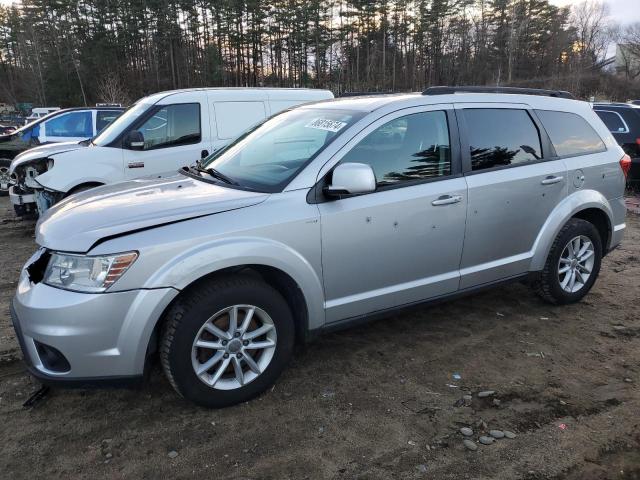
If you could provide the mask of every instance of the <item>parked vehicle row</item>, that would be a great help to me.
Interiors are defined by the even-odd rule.
[[[12,159],[24,152],[37,146],[55,143],[62,143],[59,149],[69,148],[69,142],[75,143],[92,138],[99,133],[116,118],[121,114],[124,109],[116,107],[82,107],[62,110],[58,109],[12,132],[0,136],[0,196],[6,196],[9,192]],[[18,215],[21,216],[35,211],[35,204],[29,205],[28,201],[20,203],[21,197],[12,196],[11,200]],[[14,193],[20,192],[24,195],[32,195],[28,185],[23,182]]]
[[[603,121],[618,142],[631,159],[631,166],[629,174],[629,183],[633,186],[640,184],[640,106],[633,104],[603,103],[598,103],[593,106],[596,113]]]
[[[603,256],[620,243],[625,229],[624,184],[631,161],[588,103],[572,100],[563,92],[499,89],[434,88],[419,94],[350,98],[305,105],[274,115],[238,136],[224,148],[217,148],[238,133],[252,112],[259,121],[274,112],[268,101],[223,103],[215,90],[200,90],[155,97],[135,105],[88,147],[44,156],[39,163],[48,165],[35,178],[42,188],[57,180],[56,169],[65,169],[65,155],[77,155],[98,172],[117,153],[121,167],[103,178],[127,178],[128,168],[184,162],[184,167],[172,175],[129,180],[70,196],[48,209],[36,226],[38,250],[23,268],[12,307],[13,322],[30,372],[45,383],[66,384],[140,381],[156,352],[169,382],[184,397],[206,407],[220,407],[248,400],[268,388],[286,367],[296,343],[356,322],[507,281],[527,280],[544,300],[558,305],[579,301],[595,283]],[[192,166],[203,149],[213,153]],[[158,146],[183,149],[165,153]]]
[[[249,127],[284,109],[304,103],[334,98],[330,91],[305,89],[226,89],[212,88],[173,91],[160,93],[141,99],[100,134],[90,141],[73,144],[67,143],[34,148],[16,157],[10,169],[15,183],[9,194],[17,214],[37,209],[41,214],[54,204],[70,194],[98,186],[145,176],[173,173],[180,168],[191,164],[219,149]]]

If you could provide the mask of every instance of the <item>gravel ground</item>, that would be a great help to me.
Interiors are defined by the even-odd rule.
[[[211,478],[289,479],[416,478],[453,479],[640,479],[640,319],[637,312],[640,287],[640,216],[629,212],[625,243],[604,260],[601,275],[592,292],[579,304],[557,308],[543,303],[522,284],[515,284],[326,336],[299,352],[274,388],[252,402],[214,412],[192,406],[175,394],[157,370],[146,385],[136,390],[52,390],[35,408],[23,408],[22,403],[40,386],[25,373],[9,319],[8,308],[20,267],[34,250],[33,223],[14,220],[5,197],[1,199],[0,211],[0,478],[189,478],[202,475]],[[477,442],[491,430],[507,430],[516,434],[514,439],[502,438],[487,446]],[[478,446],[476,451],[467,450],[462,441],[468,437]],[[474,434],[465,438],[458,430],[470,426]],[[494,390],[493,394],[479,399],[479,391]]]

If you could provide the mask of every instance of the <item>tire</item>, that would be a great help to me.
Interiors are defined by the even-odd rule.
[[[544,268],[534,286],[536,293],[546,301],[552,304],[561,305],[579,302],[589,291],[595,282],[600,270],[602,255],[602,241],[598,231],[592,223],[581,219],[573,218],[565,224],[556,237],[548,255]],[[570,249],[575,245],[579,245],[578,251],[587,248],[587,242],[591,243],[592,248],[586,250],[580,258],[585,258],[584,263],[577,260],[567,261],[572,257]],[[571,290],[571,271],[577,271],[574,275],[574,286]],[[584,278],[587,270],[591,270],[587,279]],[[569,270],[561,274],[568,266]],[[575,239],[581,239],[577,244]],[[589,256],[591,249],[594,253]],[[572,246],[568,244],[573,241]]]
[[[167,378],[176,391],[185,398],[201,406],[209,408],[221,408],[246,401],[260,394],[275,382],[291,358],[295,339],[293,318],[287,303],[280,293],[262,281],[249,276],[237,275],[219,279],[207,280],[188,292],[170,307],[165,315],[160,344],[160,360]],[[238,337],[222,337],[220,333],[228,334],[231,326],[231,313],[235,305],[237,324],[240,331],[251,307],[255,309],[246,332]],[[213,361],[215,355],[226,355],[200,374],[196,373],[196,368],[204,369],[208,361]],[[195,344],[196,338],[208,345],[216,344],[216,349],[197,348]],[[246,340],[260,329],[269,327],[268,333]],[[268,344],[273,346],[259,350],[252,349],[253,345]],[[218,336],[211,333],[208,328],[219,327]],[[239,376],[236,368],[239,364],[242,372]],[[219,370],[224,372],[215,382]],[[260,373],[251,369],[250,360],[252,364]],[[227,359],[228,367],[222,368]],[[219,347],[226,341],[226,347]]]
[[[0,197],[9,196],[10,179],[9,174],[9,168],[11,164],[12,160],[10,159],[2,158],[0,161]]]

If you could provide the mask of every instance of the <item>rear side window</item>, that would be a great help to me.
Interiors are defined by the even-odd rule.
[[[542,110],[536,110],[536,113],[543,124],[555,149],[558,156],[567,156],[601,152],[607,150],[601,138],[586,120],[577,114],[565,112]]]
[[[98,110],[96,118],[96,132],[99,133],[123,112],[117,111],[108,111]]]
[[[527,111],[519,109],[464,109],[463,112],[468,133],[472,167],[474,171],[503,166],[522,164],[542,160],[542,151],[539,131]]]
[[[595,110],[595,113],[601,118],[603,122],[612,133],[627,133],[628,129],[626,124],[620,114],[614,111],[602,110]]]

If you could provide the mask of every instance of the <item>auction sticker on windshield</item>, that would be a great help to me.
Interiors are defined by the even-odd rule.
[[[333,132],[337,132],[347,125],[347,123],[339,121],[321,118],[317,118],[306,125],[307,128],[313,128]]]

